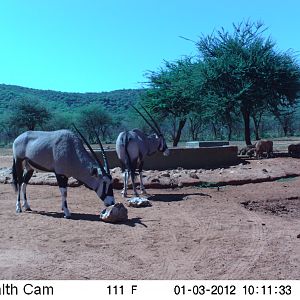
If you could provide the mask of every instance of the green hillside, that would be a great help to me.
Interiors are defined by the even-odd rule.
[[[49,90],[42,90],[22,87],[20,86],[0,84],[0,114],[10,107],[12,102],[20,99],[36,99],[47,104],[49,106],[61,110],[66,110],[72,107],[78,107],[83,106],[92,102],[100,103],[111,112],[117,113],[124,112],[130,105],[137,102],[143,90],[139,89],[129,89],[117,90],[109,92],[91,93],[75,93],[61,92]]]

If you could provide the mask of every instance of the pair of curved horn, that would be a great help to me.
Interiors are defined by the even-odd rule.
[[[109,165],[108,164],[107,158],[104,151],[103,146],[98,136],[95,131],[95,133],[97,140],[99,144],[100,148],[103,158],[104,164],[104,168],[101,162],[92,148],[81,132],[78,129],[75,125],[76,124],[72,124],[76,131],[80,136],[84,142],[87,146],[93,156],[97,162],[100,168],[103,175],[110,175]]]
[[[151,115],[146,109],[145,107],[141,105],[141,106],[153,123],[152,125],[146,118],[136,107],[132,105],[132,106],[134,109],[145,121],[152,129],[157,135],[162,135],[160,128],[157,123]]]

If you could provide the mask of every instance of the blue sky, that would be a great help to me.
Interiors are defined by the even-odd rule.
[[[0,36],[1,40],[0,59],[0,83],[19,85],[34,88],[73,92],[97,92],[128,88],[140,88],[146,80],[145,74],[147,70],[158,70],[165,60],[174,60],[185,55],[193,55],[197,53],[195,45],[178,37],[183,36],[196,41],[202,34],[206,35],[222,26],[226,29],[231,29],[233,24],[248,19],[254,21],[261,20],[269,28],[266,33],[276,41],[278,49],[284,51],[290,48],[300,52],[300,0],[238,0],[217,0],[213,1],[191,0],[43,0],[0,0]]]

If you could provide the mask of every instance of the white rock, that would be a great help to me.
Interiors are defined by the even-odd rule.
[[[128,200],[128,206],[137,207],[144,207],[151,206],[151,205],[150,201],[146,198],[137,197],[133,197]]]

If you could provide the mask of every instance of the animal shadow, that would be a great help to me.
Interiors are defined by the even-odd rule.
[[[96,222],[94,221],[100,222],[98,221],[102,222],[98,214],[94,214],[76,213],[72,213],[70,218],[68,219],[71,220],[78,220]],[[135,227],[137,223],[138,224],[143,225],[141,226],[147,227],[145,224],[141,222],[141,218],[132,218],[127,220],[114,223],[110,223],[110,224],[121,225],[126,225],[131,227]],[[33,211],[34,214],[36,214],[49,217],[62,219],[64,218],[64,214],[59,212],[55,212],[37,211]]]
[[[182,201],[186,200],[186,196],[187,197],[190,195],[197,195],[205,197],[210,197],[212,196],[204,193],[200,193],[184,194],[180,193],[178,194],[158,194],[148,197],[148,200],[162,202],[171,202]]]

